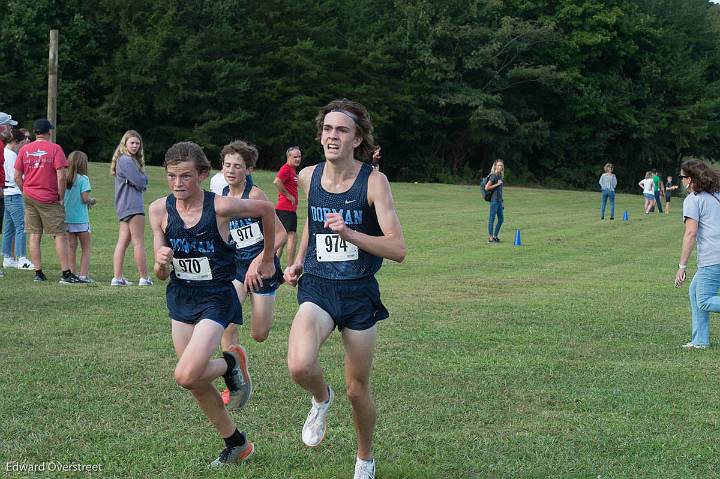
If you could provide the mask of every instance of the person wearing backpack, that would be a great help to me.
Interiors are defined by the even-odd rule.
[[[488,181],[492,173],[488,173],[488,175],[481,179],[480,184],[480,189],[483,195],[483,197],[486,202],[490,202],[491,200],[492,194],[493,192],[491,190],[487,190],[486,187]]]
[[[502,159],[496,159],[493,164],[488,178],[484,186],[485,192],[490,194],[490,207],[488,223],[488,243],[500,242],[498,235],[504,220],[503,208],[503,183],[504,163]],[[497,223],[494,222],[497,216]]]

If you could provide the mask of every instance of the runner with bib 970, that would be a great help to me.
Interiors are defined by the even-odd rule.
[[[175,379],[178,384],[192,393],[204,413],[225,441],[225,448],[211,466],[220,466],[241,462],[253,453],[254,445],[236,427],[225,408],[213,381],[222,375],[230,392],[229,409],[242,407],[250,397],[251,387],[245,351],[239,345],[224,354],[222,359],[211,359],[219,344],[224,331],[229,323],[242,323],[242,309],[232,282],[235,276],[235,246],[230,240],[229,223],[232,218],[260,217],[265,235],[273,239],[275,232],[275,212],[272,204],[266,201],[244,200],[219,196],[203,190],[201,184],[208,176],[210,164],[201,148],[191,141],[174,144],[167,152],[164,163],[170,195],[156,200],[148,207],[153,234],[155,257],[154,271],[159,280],[170,278],[166,293],[167,303],[172,329],[172,338],[178,361],[175,370]],[[265,279],[272,277],[275,272],[273,241],[267,241],[264,246],[262,259],[257,266],[258,277]]]

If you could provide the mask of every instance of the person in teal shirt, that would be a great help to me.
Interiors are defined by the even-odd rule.
[[[88,163],[88,158],[86,154],[80,151],[73,151],[68,157],[69,166],[64,200],[65,212],[65,219],[68,231],[69,261],[72,273],[77,274],[76,250],[79,241],[82,252],[80,266],[79,278],[81,283],[88,283],[92,282],[88,275],[91,250],[89,215],[89,207],[96,203],[96,199],[90,196],[91,186],[87,175]]]

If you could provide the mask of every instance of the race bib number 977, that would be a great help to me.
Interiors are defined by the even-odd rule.
[[[316,246],[316,257],[318,262],[327,262],[348,261],[358,259],[359,255],[357,246],[344,240],[337,234],[315,234]]]
[[[230,233],[232,238],[236,244],[237,249],[243,248],[254,245],[262,241],[263,241],[263,235],[260,229],[259,223],[253,221],[253,223],[236,228],[230,229]]]
[[[205,281],[212,280],[212,272],[210,266],[208,257],[202,257],[198,258],[182,258],[184,259],[172,258],[175,275],[178,279],[194,281]]]

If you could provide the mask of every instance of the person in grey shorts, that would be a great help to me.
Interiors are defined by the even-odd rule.
[[[149,286],[153,284],[148,275],[144,238],[145,215],[143,193],[147,189],[148,179],[144,172],[145,160],[142,139],[138,132],[129,129],[124,134],[114,153],[111,163],[111,173],[115,178],[115,202],[116,212],[119,219],[119,232],[118,239],[113,256],[113,278],[111,282],[111,286],[126,286],[131,284],[123,275],[123,264],[124,256],[128,246],[132,243],[134,251],[134,257],[139,276],[138,286]]]

